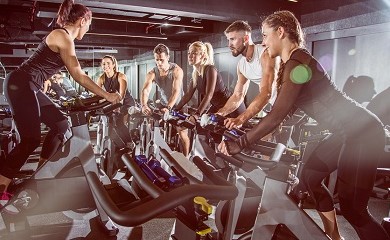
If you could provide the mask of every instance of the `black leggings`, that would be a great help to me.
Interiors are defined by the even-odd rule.
[[[361,239],[390,239],[385,231],[371,216],[367,208],[369,198],[373,188],[377,167],[384,145],[384,136],[381,127],[372,127],[369,131],[365,131],[348,138],[344,138],[337,134],[333,134],[326,138],[318,145],[309,158],[302,171],[301,179],[315,201],[317,210],[321,212],[327,212],[334,209],[333,200],[332,196],[322,182],[331,173],[337,169],[337,188],[340,204],[340,209],[344,217],[349,221],[356,231]]]
[[[26,161],[30,154],[39,146],[41,139],[41,131],[40,127],[41,121],[50,128],[42,146],[41,157],[48,160],[58,149],[63,142],[66,131],[70,128],[66,117],[57,109],[52,101],[41,91],[37,87],[32,81],[29,81],[30,76],[20,71],[15,71],[8,74],[4,82],[5,90],[5,94],[11,109],[17,130],[20,136],[20,142],[10,153],[0,169],[0,173],[7,178],[12,178],[20,169]]]

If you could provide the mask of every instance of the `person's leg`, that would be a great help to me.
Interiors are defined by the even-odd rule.
[[[180,141],[181,139],[183,149],[183,153],[185,157],[188,157],[190,149],[190,140],[188,134],[188,130],[186,129],[177,128],[177,131],[179,135]]]
[[[6,192],[7,188],[11,182],[12,181],[11,179],[6,177],[2,175],[0,175],[0,194],[4,192]]]
[[[334,240],[342,239],[339,232],[336,216],[334,208],[333,197],[326,187],[323,183],[323,179],[327,177],[332,172],[337,168],[340,150],[343,142],[341,138],[337,135],[333,134],[324,139],[311,154],[307,162],[303,165],[302,174],[300,178],[307,189],[310,195],[315,200],[316,208],[323,222],[325,233]]]
[[[15,174],[18,172],[29,156],[39,145],[40,141],[40,130],[39,107],[36,97],[33,85],[27,80],[29,78],[24,74],[20,74],[16,72],[12,72],[7,77],[5,83],[5,95],[11,108],[14,121],[20,136],[20,142],[12,150],[9,154],[0,170],[0,185],[4,192],[5,191]]]
[[[57,108],[46,95],[39,91],[37,94],[37,98],[40,104],[41,117],[41,121],[50,129],[46,136],[42,146],[42,149],[40,157],[39,166],[41,165],[54,154],[63,143],[66,140],[65,135],[70,128],[69,123],[67,119]]]
[[[131,107],[128,105],[123,105],[120,109],[120,115],[122,119],[124,125],[128,127],[129,118],[128,109]]]
[[[333,240],[341,240],[343,239],[340,235],[338,224],[336,216],[336,211],[334,210],[333,210],[326,212],[322,212],[318,211],[318,213],[322,221],[324,226],[324,230],[327,235]]]
[[[380,155],[383,151],[384,141],[384,136],[381,136],[380,130],[375,131],[371,129],[369,134],[359,133],[363,137],[352,137],[345,145],[340,159],[338,171],[338,190],[340,205],[340,210],[343,215],[356,231],[360,239],[381,240],[386,239],[390,239],[385,230],[374,219],[369,212],[367,206],[375,180],[376,170]]]

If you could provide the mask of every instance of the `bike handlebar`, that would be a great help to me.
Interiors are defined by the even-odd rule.
[[[163,213],[168,211],[183,204],[197,196],[202,196],[207,199],[232,200],[238,195],[238,191],[236,187],[222,178],[215,175],[200,158],[195,158],[194,162],[204,174],[209,175],[214,184],[205,184],[201,183],[191,184],[186,184],[176,188],[168,192],[165,192],[153,185],[135,162],[128,154],[123,154],[122,159],[137,182],[141,187],[153,197],[152,200],[145,202],[142,201],[135,203],[131,209],[124,211],[120,210],[112,200],[103,186],[95,172],[89,172],[87,175],[87,180],[93,192],[101,206],[110,218],[115,222],[123,226],[137,226],[158,216]]]

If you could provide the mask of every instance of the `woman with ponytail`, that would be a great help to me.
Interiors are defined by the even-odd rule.
[[[293,109],[300,108],[310,117],[316,120],[320,126],[329,130],[332,134],[327,137],[316,147],[303,167],[300,179],[304,184],[313,200],[323,222],[325,231],[331,239],[336,240],[342,239],[339,234],[334,206],[333,197],[323,183],[323,179],[337,169],[337,189],[341,212],[343,216],[355,229],[360,239],[369,240],[390,239],[385,230],[373,219],[367,208],[368,203],[375,180],[377,166],[385,147],[385,134],[383,126],[379,119],[373,114],[339,90],[321,65],[303,46],[303,34],[300,24],[294,15],[288,11],[279,11],[268,16],[262,24],[263,43],[266,47],[271,57],[280,56],[282,61],[277,80],[278,86],[278,95],[272,110],[259,124],[235,141],[223,141],[218,148],[223,154],[235,154],[264,136],[278,126]]]
[[[188,59],[189,65],[193,66],[192,79],[187,91],[178,104],[176,108],[180,109],[191,100],[192,97],[197,89],[199,96],[198,100],[199,102],[198,109],[194,116],[196,118],[207,112],[213,113],[225,105],[231,94],[225,85],[220,74],[214,65],[213,49],[211,43],[204,43],[200,41],[196,41],[189,46],[188,55]],[[228,116],[235,117],[245,111],[245,106],[243,104]]]
[[[117,61],[115,57],[111,55],[106,55],[102,58],[101,65],[103,73],[97,81],[97,84],[104,89],[109,92],[118,92],[121,96],[123,100],[123,104],[120,110],[120,119],[122,120],[123,124],[127,126],[128,122],[128,111],[129,107],[136,105],[134,99],[131,95],[127,87],[127,78],[125,74],[119,72],[118,65]]]
[[[18,213],[17,207],[7,204],[13,193],[7,189],[12,179],[26,161],[29,156],[40,144],[41,135],[40,128],[41,122],[51,129],[46,136],[43,144],[40,159],[40,165],[55,153],[65,140],[65,133],[69,127],[66,116],[58,110],[52,101],[42,92],[44,81],[65,67],[77,82],[89,90],[113,103],[120,102],[121,96],[117,93],[108,93],[101,88],[88,77],[81,68],[75,53],[74,39],[81,40],[89,28],[92,18],[92,13],[88,8],[80,4],[76,4],[71,0],[65,0],[61,5],[57,15],[59,28],[52,31],[44,38],[34,53],[20,66],[14,71],[7,75],[4,85],[5,94],[11,109],[16,126],[20,136],[20,142],[9,154],[5,160],[1,162],[0,171],[0,208],[12,213]]]

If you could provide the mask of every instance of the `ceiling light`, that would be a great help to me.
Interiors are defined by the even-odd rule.
[[[93,12],[93,14],[99,13],[104,14],[119,15],[129,17],[144,17],[148,15],[144,13],[135,12],[131,12],[127,11],[126,12],[119,10],[111,9],[107,9],[93,8],[93,7],[89,9]],[[57,16],[57,12],[40,10],[38,12],[37,10],[36,16],[42,18],[56,18]]]
[[[105,36],[109,36],[122,37],[137,38],[141,38],[154,39],[158,39],[165,40],[168,38],[166,37],[151,36],[145,35],[128,35],[120,34],[104,33],[97,33],[89,32],[85,34],[92,35]]]
[[[111,18],[97,17],[93,17],[93,19],[105,20],[110,21],[126,22],[133,23],[137,23],[150,24],[163,25],[164,23],[162,22],[153,21],[143,20],[135,20],[117,19]],[[167,24],[170,26],[187,27],[190,28],[194,28],[203,29],[203,26],[190,25],[173,23],[165,23]]]
[[[118,52],[118,50],[116,49],[76,49],[76,53],[104,53],[117,54]]]

